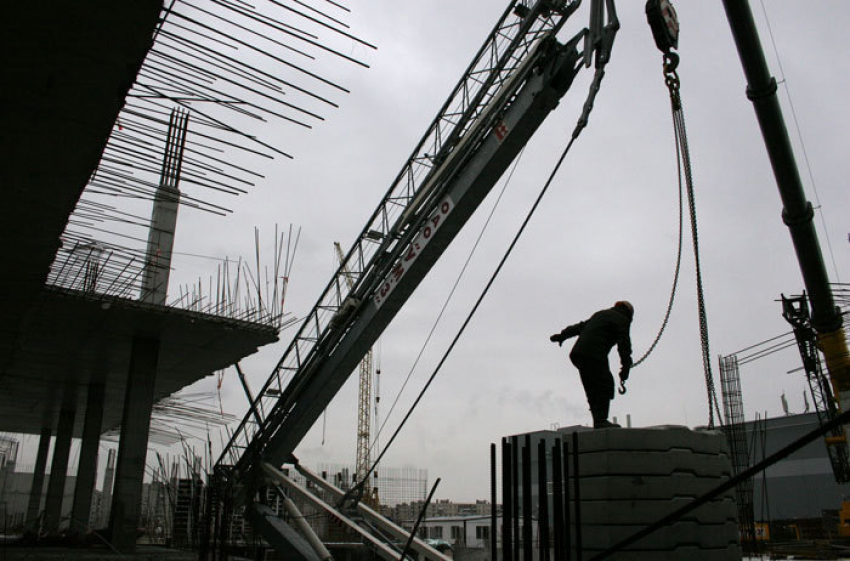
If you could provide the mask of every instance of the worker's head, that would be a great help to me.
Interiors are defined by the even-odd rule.
[[[634,307],[630,302],[626,301],[619,301],[615,303],[614,307],[619,309],[627,315],[630,320],[634,317]]]

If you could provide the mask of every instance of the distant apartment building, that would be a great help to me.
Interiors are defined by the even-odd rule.
[[[487,515],[461,515],[459,516],[444,516],[424,519],[420,524],[417,533],[420,538],[446,542],[454,548],[486,548],[490,546],[491,530],[491,517]],[[497,517],[497,527],[501,522],[501,517]]]

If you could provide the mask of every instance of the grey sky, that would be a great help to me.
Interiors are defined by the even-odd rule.
[[[643,1],[619,1],[622,28],[589,125],[573,149],[522,240],[461,341],[384,463],[390,466],[415,465],[444,480],[436,496],[466,501],[488,496],[488,444],[508,434],[588,422],[589,415],[577,374],[566,358],[570,342],[561,349],[547,340],[550,334],[620,299],[630,299],[637,309],[632,334],[635,357],[642,355],[660,327],[672,283],[678,219],[676,169],[668,95],[661,75],[661,60],[645,21]],[[332,75],[352,92],[309,134],[283,126],[270,139],[295,155],[295,160],[276,160],[259,188],[229,203],[236,211],[226,219],[181,211],[176,251],[220,257],[253,254],[253,227],[258,225],[270,248],[275,223],[303,228],[286,307],[298,317],[306,316],[336,267],[333,241],[349,247],[505,7],[504,2],[466,0],[454,2],[369,2],[353,6],[352,30],[380,48],[347,47],[373,67],[368,70],[334,62]],[[802,283],[787,230],[780,218],[780,203],[721,3],[676,1],[681,24],[680,77],[694,170],[701,253],[715,377],[717,357],[790,330],[780,315],[779,295],[801,292]],[[850,75],[846,41],[838,31],[850,25],[850,5],[836,0],[815,3],[765,1],[819,196],[817,225],[833,283],[850,279],[846,141],[850,117],[843,105]],[[467,273],[389,422],[383,442],[410,405],[482,289],[566,143],[586,95],[591,72],[586,70],[525,150]],[[628,395],[614,399],[611,414],[623,418],[629,412],[635,425],[703,424],[709,419],[699,341],[690,235],[687,231],[679,293],[667,332],[651,358],[631,375]],[[377,351],[381,367],[381,419],[386,416],[495,201],[491,195],[384,335]],[[792,411],[803,411],[803,374],[785,374],[801,364],[795,350],[790,350],[742,367],[745,413],[781,414],[780,393],[786,392]],[[328,409],[324,435],[320,422],[296,452],[305,464],[355,462],[356,376],[352,377]],[[282,341],[242,363],[255,389],[262,385],[295,330],[282,333]],[[242,416],[247,405],[234,372],[229,370],[221,391],[224,410]],[[172,277],[172,286],[214,273],[209,261],[183,258]],[[779,93],[810,199],[817,204],[783,86]],[[773,74],[781,78],[759,1],[752,4]],[[562,40],[587,24],[586,5],[567,24]],[[198,384],[199,390],[216,387],[211,378]]]

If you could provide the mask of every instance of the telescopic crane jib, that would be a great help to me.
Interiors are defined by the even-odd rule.
[[[369,220],[253,402],[216,464],[216,474],[236,504],[250,503],[267,476],[284,463],[297,463],[292,453],[324,409],[529,139],[566,93],[582,66],[595,66],[595,75],[574,138],[586,124],[619,26],[613,0],[590,0],[590,25],[562,44],[556,37],[569,17],[580,7],[580,0],[515,0],[510,3]]]
[[[746,95],[753,104],[783,204],[782,219],[789,230],[811,306],[810,325],[817,332],[818,345],[824,356],[835,399],[842,413],[850,408],[850,355],[843,327],[843,318],[834,300],[813,220],[814,212],[812,205],[806,198],[778,99],[776,80],[770,74],[749,4],[746,0],[724,0],[724,6],[747,81]]]

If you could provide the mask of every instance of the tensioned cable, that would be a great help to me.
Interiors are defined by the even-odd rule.
[[[800,144],[807,170],[814,194],[822,225],[834,271],[836,275],[836,279],[840,282],[840,275],[837,266],[822,206],[820,200],[817,186],[815,182],[811,165],[795,109],[789,86],[787,82],[781,60],[765,6],[764,0],[760,0],[770,38],[777,61],[781,80],[787,95],[790,110]]]
[[[403,384],[396,396],[370,447],[370,455],[378,440],[378,439],[403,393],[440,322],[475,253],[504,194],[522,158],[524,147],[520,152],[489,214],[468,256],[433,325],[407,375]]]
[[[604,67],[597,67],[582,114],[572,134],[571,138],[558,160],[502,258],[461,326],[422,389],[381,452],[368,471],[364,481],[369,477],[397,437],[439,372],[480,306],[516,245],[534,214],[578,136],[586,125],[589,114],[593,107],[593,102],[604,74]],[[362,492],[362,481],[347,492],[341,501],[345,502],[352,494]]]
[[[738,365],[741,366],[782,351],[788,349],[798,346],[796,340],[789,341],[791,342],[782,343],[758,353],[753,354],[738,360]]]
[[[739,355],[741,353],[749,351],[766,344],[788,336],[794,334],[793,330],[770,338],[760,342],[756,343],[734,352],[726,355],[727,356]]]

